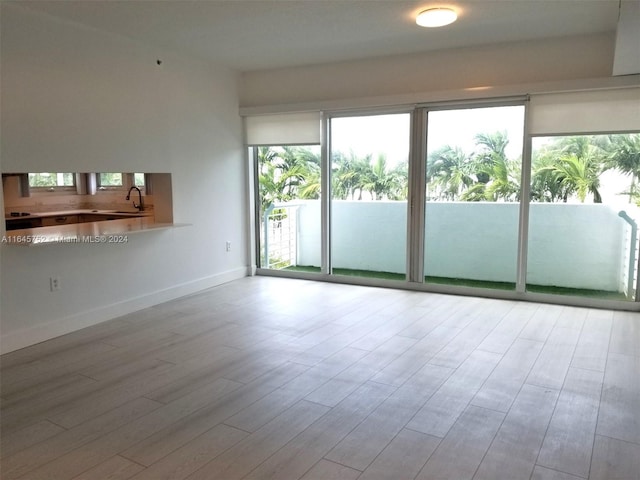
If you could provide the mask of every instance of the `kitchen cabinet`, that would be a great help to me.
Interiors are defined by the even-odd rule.
[[[9,231],[23,229],[42,227],[42,218],[33,218],[22,216],[24,217],[14,217],[6,219],[6,230]]]
[[[72,214],[67,215],[49,216],[42,218],[42,226],[49,226],[62,225],[73,224],[78,223],[78,215]]]
[[[115,220],[134,217],[141,216],[141,215],[124,214],[112,213],[87,213],[78,215],[79,223],[91,222],[104,221]]]

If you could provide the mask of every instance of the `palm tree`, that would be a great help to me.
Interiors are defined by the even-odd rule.
[[[263,211],[276,202],[288,201],[297,198],[318,198],[320,189],[320,156],[305,147],[258,147],[258,170],[260,190],[260,201]]]
[[[276,151],[269,147],[258,147],[258,169],[259,191],[261,212],[263,212],[278,199],[280,192],[280,187],[276,179],[277,173],[277,169],[275,162],[277,155]]]
[[[435,188],[438,197],[448,200],[481,201],[485,200],[494,201],[501,199],[508,201],[518,200],[520,189],[520,161],[507,159],[506,150],[509,140],[505,131],[492,133],[483,133],[475,135],[476,151],[471,155],[467,155],[458,147],[445,146],[430,155],[427,164],[427,182]]]
[[[392,179],[390,183],[390,190],[385,194],[389,200],[402,201],[406,201],[408,197],[408,161],[404,161],[396,165],[389,173]]]
[[[592,154],[594,147],[596,147],[592,137],[583,135],[578,136],[568,136],[559,138],[554,145],[554,150],[558,151],[562,154],[567,155],[573,155],[579,158],[583,158]]]
[[[532,197],[546,201],[553,201],[560,200],[566,203],[570,197],[574,195],[582,202],[586,201],[587,194],[592,193],[594,203],[602,203],[602,198],[599,191],[600,185],[600,176],[605,168],[604,160],[606,154],[593,136],[571,136],[561,138],[542,148],[534,159],[534,169],[532,183]]]
[[[507,160],[506,153],[506,148],[509,142],[506,131],[491,133],[481,133],[474,136],[476,146],[479,150],[476,154],[472,156],[472,161],[477,169],[476,174],[478,182],[487,184],[491,178],[491,171],[494,164],[499,163],[506,164]]]
[[[566,202],[569,194],[575,194],[581,202],[584,202],[588,193],[593,194],[593,203],[602,203],[602,198],[598,190],[600,183],[600,175],[602,171],[602,165],[597,157],[591,155],[584,157],[579,157],[574,154],[568,154],[558,159],[556,165],[547,167],[552,173],[557,181],[565,188],[565,192],[563,201]]]
[[[321,185],[321,176],[320,155],[307,148],[298,147],[296,150],[296,160],[298,168],[298,173],[300,177],[300,182],[297,189],[297,198],[306,199],[317,199],[320,197]]]
[[[458,147],[452,147],[447,145],[430,154],[427,161],[427,182],[433,186],[436,192],[437,197],[447,200],[457,200],[462,192],[464,190],[475,183],[476,179],[474,178],[469,157]]]
[[[518,200],[520,191],[520,160],[512,161],[507,158],[506,151],[509,141],[506,131],[477,134],[474,139],[479,150],[472,158],[479,185],[472,187],[465,197],[469,199],[495,201],[501,199],[508,201]]]
[[[572,187],[561,183],[554,171],[557,160],[557,155],[545,151],[536,153],[532,160],[531,200],[539,202],[557,202],[561,201],[566,202],[572,191]]]
[[[282,190],[282,196],[281,200],[290,200],[296,197],[298,189],[304,182],[307,175],[308,177],[308,167],[306,159],[299,147],[284,146],[280,148],[275,162],[280,172],[279,180]]]
[[[371,163],[371,154],[359,158],[352,150],[347,157],[343,152],[336,152],[333,154],[332,189],[332,196],[336,199],[345,199],[349,197],[353,200],[358,193],[358,200],[362,200],[363,186],[367,183],[367,179],[370,175]]]
[[[521,174],[520,161],[511,161],[504,157],[496,157],[491,167],[485,170],[490,179],[485,188],[485,199],[491,201],[496,201],[500,199],[507,201],[519,201],[520,195],[520,182]]]
[[[635,199],[640,200],[640,193],[638,183],[640,176],[640,134],[618,134],[614,135],[608,135],[600,145],[605,152],[605,168],[610,169],[615,169],[625,174],[631,175],[631,182],[628,194],[630,203]]]
[[[320,171],[311,170],[305,180],[304,184],[300,186],[298,193],[300,199],[319,199],[321,191],[321,180]]]
[[[407,194],[408,165],[405,161],[392,169],[388,168],[386,156],[380,153],[372,163],[372,154],[360,157],[351,151],[348,157],[341,152],[335,152],[334,157],[334,166],[332,174],[333,198],[338,199],[344,199],[348,198],[362,200],[362,193],[365,191],[369,193],[372,199],[377,200],[387,199],[396,200],[406,200]]]
[[[396,198],[401,196],[401,192],[405,183],[399,170],[388,170],[386,158],[385,154],[379,154],[374,163],[369,165],[369,167],[363,176],[363,183],[360,187],[369,192],[374,200],[380,200],[392,197]]]

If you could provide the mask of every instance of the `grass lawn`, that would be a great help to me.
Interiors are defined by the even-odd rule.
[[[625,294],[618,292],[584,289],[539,285],[527,285],[527,291],[538,293],[542,293],[558,295],[578,296],[614,300],[626,300]],[[425,283],[484,288],[506,290],[515,290],[515,283],[507,282],[500,282],[464,279],[441,277],[425,276]],[[333,273],[337,275],[341,275],[402,281],[406,278],[404,274],[338,268],[334,268]],[[321,268],[312,266],[291,266],[284,269],[290,271],[319,273]]]

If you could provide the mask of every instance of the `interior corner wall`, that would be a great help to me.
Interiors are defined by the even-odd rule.
[[[173,53],[154,50],[130,40],[67,22],[16,5],[3,3],[1,17],[1,152],[3,172],[49,171],[123,171],[168,172],[172,173],[174,222],[190,225],[169,230],[130,235],[126,244],[59,244],[35,247],[1,245],[1,348],[4,353],[248,274],[246,169],[242,141],[242,123],[238,113],[238,77],[235,72]],[[49,280],[53,276],[60,277],[61,291],[49,292]],[[233,245],[230,252],[224,251],[227,240]]]
[[[556,81],[611,77],[615,44],[614,34],[602,34],[481,46],[415,54],[311,66],[246,72],[241,76],[240,106],[249,108],[272,105],[296,104],[368,97],[377,97],[427,92],[447,91],[483,87],[495,87]]]

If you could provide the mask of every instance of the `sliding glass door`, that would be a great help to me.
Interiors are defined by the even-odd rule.
[[[640,172],[640,134],[549,136],[535,137],[532,142],[531,202],[529,220],[527,290],[533,292],[622,300],[636,300],[638,253],[638,239],[637,226],[640,221],[638,176]]]
[[[425,282],[432,283],[513,290],[516,286],[521,172],[524,130],[524,105],[428,111],[424,260]]]
[[[260,267],[268,269],[299,271],[319,271],[321,264],[321,187],[320,146],[262,146],[255,148],[257,171],[259,223],[257,222],[259,234]]]
[[[401,280],[406,277],[408,163],[410,126],[410,113],[345,117],[332,117],[330,127],[331,197],[331,262],[333,274]]]
[[[256,179],[256,226],[260,269],[271,272],[314,272],[329,280],[329,275],[360,277],[359,283],[385,285],[390,281],[416,289],[471,293],[473,288],[494,289],[500,298],[519,298],[633,309],[629,302],[639,302],[638,269],[640,262],[640,137],[634,92],[623,91],[554,93],[491,101],[435,104],[375,112],[297,113],[255,117],[247,124],[248,140],[252,146]]]

